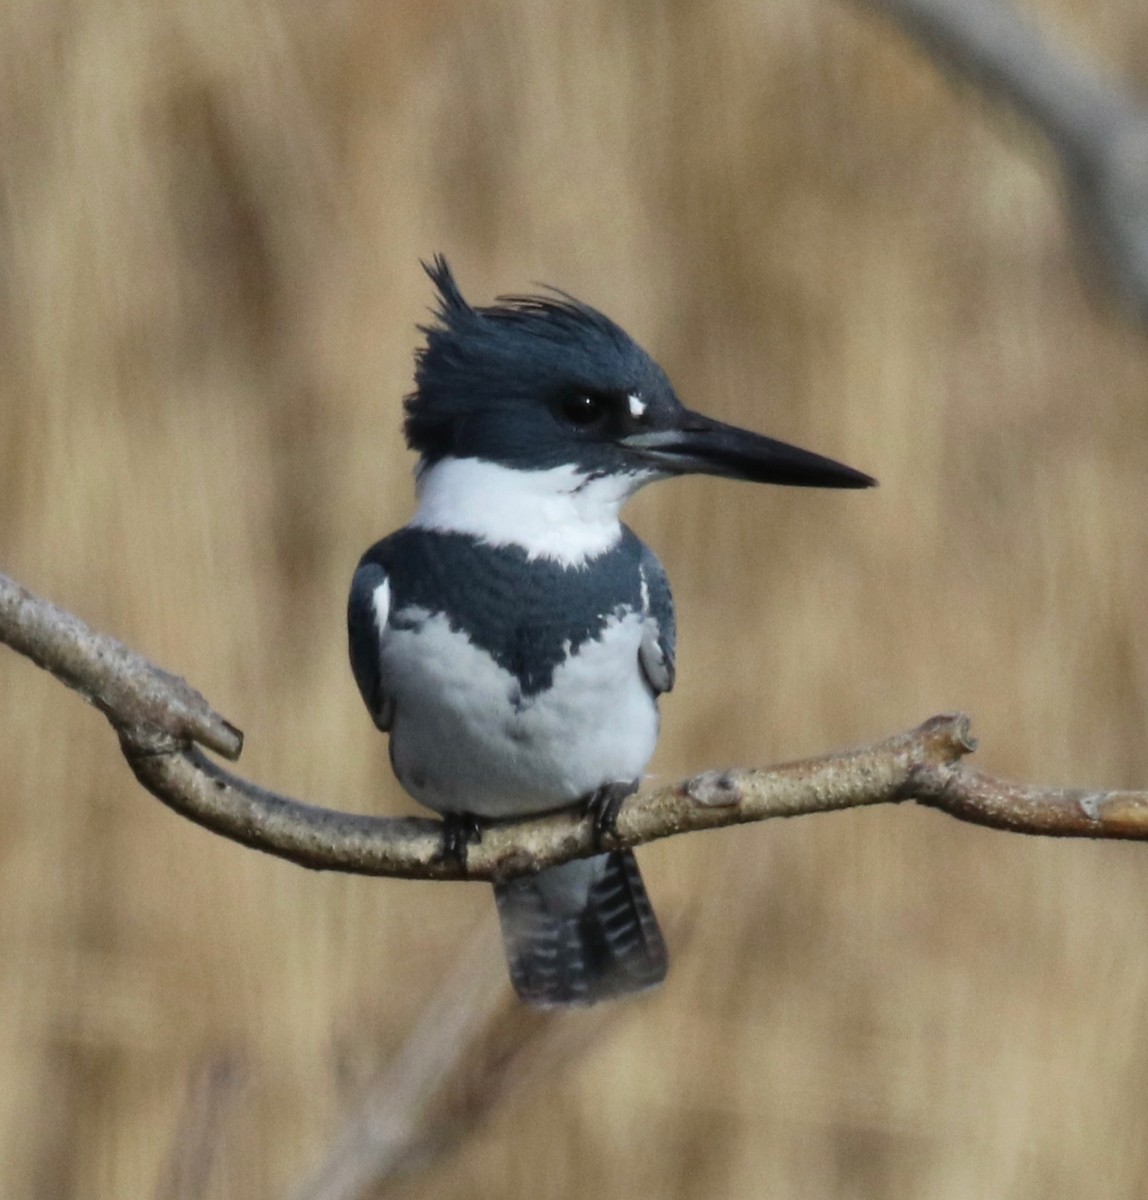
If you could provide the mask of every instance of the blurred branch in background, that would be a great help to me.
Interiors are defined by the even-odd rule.
[[[242,1084],[242,1067],[236,1055],[229,1053],[217,1053],[201,1066],[191,1081],[186,1102],[155,1193],[155,1200],[197,1200],[205,1194],[213,1171],[225,1147],[228,1132],[232,1125]]]
[[[242,736],[187,684],[0,575],[0,637],[79,692],[104,713],[119,734],[123,751],[138,780],[167,806],[216,833],[314,869],[426,879],[495,879],[529,872],[596,852],[591,823],[571,810],[520,822],[489,826],[464,863],[442,856],[441,822],[426,819],[368,817],[311,806],[261,788],[223,770],[191,744],[196,741],[238,756]],[[715,770],[629,801],[617,819],[617,845],[631,847],[671,835],[786,816],[913,800],[971,822],[1018,832],[1056,836],[1148,838],[1148,792],[1051,789],[1004,782],[964,767],[960,760],[975,748],[967,716],[936,716],[915,729],[854,750],[770,768]]]
[[[867,0],[868,5],[891,16],[927,51],[990,96],[1008,102],[1047,137],[1062,164],[1076,223],[1103,261],[1118,288],[1141,320],[1148,321],[1148,104],[1118,83],[1073,61],[1002,0]]]
[[[528,1008],[520,1003],[507,984],[500,939],[488,922],[475,931],[420,1008],[420,1016],[386,1066],[360,1091],[314,1167],[290,1191],[291,1200],[353,1200],[380,1195],[386,1186],[434,1163],[453,1150],[511,1096],[543,1076],[552,1087],[559,1072],[582,1056],[631,1006],[602,1004],[586,1010]],[[162,1170],[155,1200],[197,1200],[208,1193],[211,1175],[226,1151],[228,1138],[233,1136],[243,1071],[234,1053],[216,1053],[194,1076]],[[679,921],[676,935],[688,935],[688,927]]]
[[[349,1200],[376,1195],[382,1186],[449,1152],[515,1090],[543,1074],[552,1085],[559,1069],[576,1059],[623,1012],[630,1011],[627,1005],[599,1005],[587,1010],[531,1009],[521,1004],[507,986],[500,940],[488,924],[474,937],[428,999],[423,1014],[381,1076],[368,1087],[329,1142],[321,1161],[291,1193],[292,1200]]]

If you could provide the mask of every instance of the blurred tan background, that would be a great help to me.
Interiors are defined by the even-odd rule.
[[[417,333],[432,298],[417,259],[445,251],[472,301],[550,281],[605,309],[660,358],[686,402],[847,461],[881,478],[875,494],[813,494],[692,480],[647,491],[628,516],[666,561],[680,610],[679,690],[666,702],[657,777],[805,755],[877,737],[957,706],[973,713],[983,768],[1035,781],[1148,786],[1148,341],[1082,280],[1046,152],[1020,126],[944,80],[889,27],[846,2],[564,4],[7,0],[0,9],[0,568],[189,679],[247,733],[246,775],[310,800],[379,813],[409,812],[344,661],[344,595],[359,552],[411,512],[411,461],[398,431]],[[667,986],[630,1006],[570,1064],[511,1095],[473,1139],[388,1193],[406,1197],[1141,1197],[1148,1191],[1148,848],[1020,839],[908,808],[850,813],[670,840],[640,855],[675,956]],[[319,876],[222,841],[170,814],[135,785],[102,718],[24,660],[0,653],[0,1195],[50,1199],[158,1196],[204,1072],[230,1071],[219,1156],[203,1196],[279,1198],[301,1178],[493,910],[486,888]],[[1148,16],[1141,0],[1040,0],[1039,17],[1076,50],[1132,81],[1148,61]]]

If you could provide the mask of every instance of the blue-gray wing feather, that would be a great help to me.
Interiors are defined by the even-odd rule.
[[[378,562],[362,561],[354,576],[348,603],[348,634],[351,665],[357,685],[373,720],[380,730],[388,731],[394,716],[394,700],[386,693],[380,667],[380,649],[386,626],[389,588],[386,571]]]
[[[649,547],[643,546],[640,568],[643,587],[642,594],[646,618],[646,624],[639,652],[639,663],[646,678],[655,694],[665,693],[673,689],[675,678],[676,629],[672,597],[667,576],[659,560]]]

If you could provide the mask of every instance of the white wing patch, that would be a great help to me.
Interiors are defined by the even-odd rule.
[[[375,590],[372,596],[372,604],[376,628],[380,640],[385,636],[391,603],[391,591],[389,580],[385,579]]]

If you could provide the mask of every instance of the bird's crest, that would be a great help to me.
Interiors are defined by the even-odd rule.
[[[661,370],[621,328],[602,313],[557,289],[548,288],[549,295],[499,296],[494,306],[474,307],[463,297],[446,258],[437,253],[424,267],[438,293],[433,322],[419,327],[426,341],[416,354],[415,391],[406,398],[404,431],[409,445],[430,461],[459,452],[459,437],[473,432],[476,413],[544,405],[550,399],[579,388],[619,390],[669,386]]]

